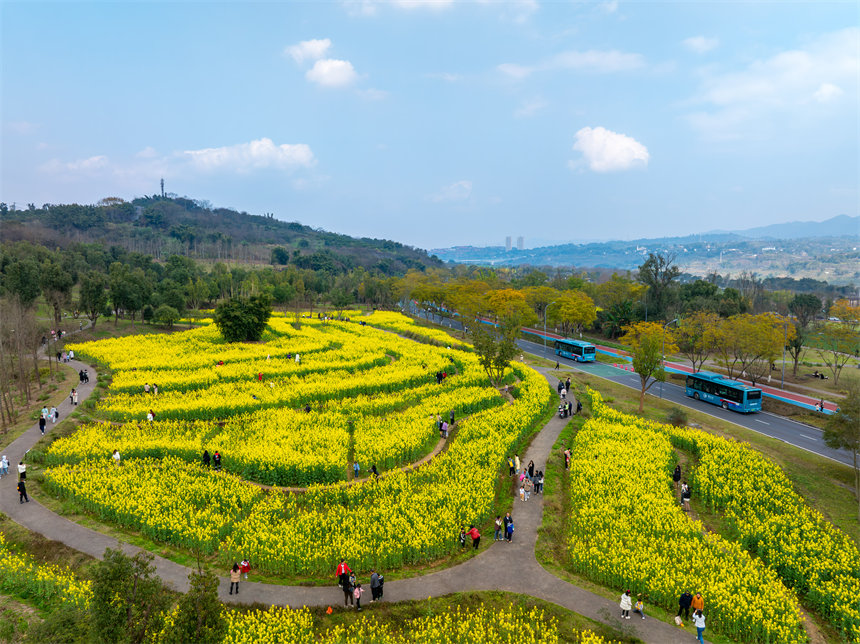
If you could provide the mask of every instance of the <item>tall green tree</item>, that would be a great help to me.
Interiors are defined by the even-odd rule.
[[[716,330],[719,325],[720,318],[716,313],[705,311],[698,311],[681,320],[674,335],[681,354],[691,360],[694,372],[699,371],[704,363],[713,352],[716,345]]]
[[[858,503],[858,511],[860,515],[860,470],[858,466],[858,455],[860,455],[860,384],[856,379],[849,383],[846,397],[840,404],[837,413],[831,416],[826,424],[823,437],[826,444],[833,449],[845,449],[852,453],[853,460],[853,466],[855,477],[855,493]]]
[[[108,301],[108,294],[106,288],[106,280],[104,275],[96,271],[91,271],[82,277],[80,286],[79,301],[79,307],[86,315],[91,322],[94,329],[98,317],[103,313]]]
[[[256,341],[260,339],[272,312],[271,302],[266,295],[258,295],[247,298],[233,298],[221,303],[216,307],[214,321],[225,340],[229,342]]]
[[[796,320],[799,327],[805,330],[814,319],[816,315],[820,314],[823,306],[819,297],[809,293],[800,293],[795,295],[788,305],[789,310]]]
[[[39,284],[46,300],[53,310],[55,328],[59,328],[62,317],[62,308],[68,304],[71,298],[71,291],[75,281],[67,270],[55,261],[49,260],[42,264]]]
[[[668,309],[675,301],[677,288],[675,282],[681,273],[679,269],[674,263],[676,258],[672,255],[649,253],[648,257],[638,270],[638,280],[648,288],[646,296],[650,318],[659,319],[665,319]]]
[[[651,322],[640,322],[625,328],[625,334],[619,341],[629,346],[632,354],[634,369],[640,378],[640,390],[639,413],[643,413],[645,393],[656,382],[665,382],[665,372],[663,364],[663,349],[668,353],[676,353],[678,349],[674,342],[670,330],[665,329],[662,324]]]
[[[218,578],[210,572],[193,572],[189,575],[190,589],[179,600],[172,627],[166,633],[165,644],[220,644],[226,635],[227,625],[224,615],[224,607],[218,597]]]
[[[92,598],[90,604],[90,624],[94,640],[100,642],[137,644],[145,641],[160,630],[163,620],[163,613],[169,604],[169,599],[152,565],[153,555],[142,551],[130,557],[120,551],[108,548],[105,552],[103,560],[96,565],[93,571]]]

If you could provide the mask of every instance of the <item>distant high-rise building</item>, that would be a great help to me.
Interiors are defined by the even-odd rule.
[[[505,240],[506,251],[511,251],[512,249],[512,238],[511,236],[507,236]]]
[[[517,239],[517,249],[520,250],[524,250],[524,237],[522,236],[518,236]]]

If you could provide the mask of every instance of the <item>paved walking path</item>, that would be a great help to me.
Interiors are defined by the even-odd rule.
[[[693,641],[691,632],[652,618],[621,620],[617,601],[609,600],[561,580],[542,568],[537,561],[534,553],[543,512],[543,495],[534,495],[527,503],[514,499],[512,515],[515,525],[514,542],[492,542],[492,531],[482,535],[481,553],[461,564],[442,571],[408,579],[389,581],[385,586],[385,601],[417,600],[458,592],[488,590],[499,590],[525,594],[551,602],[600,622],[625,629],[646,642],[669,644]],[[37,422],[4,450],[10,461],[10,475],[0,479],[0,510],[22,526],[99,559],[107,548],[119,548],[130,555],[141,549],[72,522],[50,511],[31,497],[31,503],[20,504],[16,488],[16,465],[41,437]],[[239,595],[228,596],[229,577],[220,577],[219,595],[222,601],[297,606],[338,606],[344,595],[335,584],[334,569],[336,562],[332,562],[332,584],[325,587],[283,586],[242,581]],[[547,460],[552,457],[552,448],[567,421],[554,416],[533,439],[521,462],[534,461],[537,469],[545,471]],[[187,591],[190,569],[156,555],[154,561],[157,573],[166,585],[182,592]],[[77,387],[81,403],[91,394],[97,381],[96,369],[77,360],[69,364],[77,370],[89,368],[90,381]],[[61,420],[75,410],[68,397],[58,408]],[[542,367],[542,372],[554,387],[558,380]]]

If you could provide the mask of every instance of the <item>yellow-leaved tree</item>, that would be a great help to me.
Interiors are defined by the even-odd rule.
[[[645,392],[656,382],[665,382],[665,371],[663,363],[663,352],[674,353],[679,350],[676,344],[671,330],[667,329],[659,323],[651,322],[640,322],[624,328],[625,334],[620,338],[621,342],[629,346],[633,357],[633,366],[640,379],[641,385],[639,407],[639,414],[643,412]]]

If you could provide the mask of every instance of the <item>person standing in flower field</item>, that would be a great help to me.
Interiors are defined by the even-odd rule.
[[[688,591],[684,591],[679,598],[679,610],[677,614],[680,618],[683,612],[685,619],[689,620],[690,612],[690,608],[693,597]]]
[[[691,608],[694,612],[699,611],[703,611],[704,607],[704,601],[703,597],[700,592],[697,592],[691,601]]]
[[[673,473],[673,477],[672,478],[674,483],[674,487],[677,492],[681,479],[682,474],[681,473],[681,468],[680,464],[677,464]]]
[[[244,579],[247,580],[248,578],[248,574],[250,570],[250,563],[247,559],[243,559],[243,560],[240,564],[240,571],[242,574]]]
[[[472,539],[472,545],[474,550],[477,550],[479,546],[481,536],[479,532],[475,526],[471,525],[469,530],[469,534]]]

